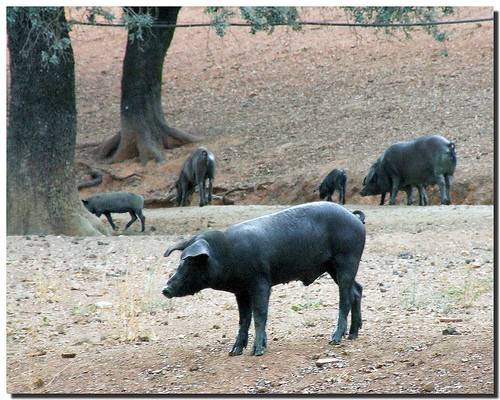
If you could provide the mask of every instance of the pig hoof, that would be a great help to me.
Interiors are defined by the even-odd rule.
[[[242,354],[243,352],[243,348],[241,347],[237,347],[235,346],[229,353],[230,356],[237,356]]]
[[[348,337],[348,340],[353,340],[357,339],[358,335],[357,333],[350,333]]]
[[[252,355],[257,356],[262,356],[265,352],[266,349],[263,347],[257,348],[254,346],[252,353]]]
[[[334,345],[340,345],[341,341],[341,339],[337,339],[333,338],[329,341],[329,344]]]

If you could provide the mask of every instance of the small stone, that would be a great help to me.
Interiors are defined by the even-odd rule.
[[[379,288],[380,292],[384,293],[387,292],[387,289],[383,287],[381,287]]]
[[[478,262],[477,261],[473,262],[470,264],[471,268],[480,268],[481,266],[482,265]]]
[[[439,322],[451,323],[454,322],[461,322],[464,320],[460,318],[445,317],[443,317],[439,319]]]
[[[332,357],[330,358],[323,358],[317,359],[315,363],[317,367],[322,367],[325,365],[338,362],[342,360]]]
[[[195,365],[193,367],[192,365],[189,369],[190,372],[191,370],[191,372],[199,370],[199,366]]]
[[[270,390],[266,387],[259,387],[257,390],[258,393],[265,393],[269,391]]]
[[[74,358],[76,357],[76,353],[70,352],[64,352],[66,353],[61,353],[61,357],[64,358]]]
[[[406,259],[412,259],[414,258],[412,253],[407,251],[408,252],[401,252],[398,256],[399,258]]]
[[[113,307],[112,303],[107,301],[100,301],[95,303],[95,306],[100,309],[108,309]]]
[[[109,245],[109,243],[100,241],[97,241],[97,245]]]
[[[213,329],[220,329],[220,326],[216,324],[214,324],[212,328]]]
[[[422,387],[423,391],[428,392],[432,392],[434,389],[434,384],[432,382],[428,382],[430,383],[427,383]]]
[[[442,334],[445,335],[460,335],[460,333],[455,329],[457,328],[452,327],[448,327],[442,331]]]

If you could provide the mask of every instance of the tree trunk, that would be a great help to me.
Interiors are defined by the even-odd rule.
[[[74,62],[71,44],[57,64],[42,64],[42,51],[48,52],[52,42],[48,42],[39,25],[32,25],[28,9],[21,7],[16,13],[15,23],[8,23],[8,43],[10,55],[10,90],[7,144],[7,235],[43,234],[94,235],[107,232],[107,228],[83,207],[77,191],[73,167],[76,136],[76,119]],[[42,7],[38,10],[41,20],[56,38],[69,38],[63,7]]]
[[[118,162],[138,156],[143,165],[152,159],[161,162],[165,159],[163,149],[176,145],[200,140],[195,136],[168,126],[163,112],[161,100],[162,78],[163,63],[174,34],[175,27],[154,27],[150,29],[145,28],[142,34],[143,39],[133,38],[134,29],[129,30],[129,34],[123,66],[121,96],[121,131],[102,145],[100,152],[101,157],[110,158],[110,162]],[[176,23],[180,7],[158,7],[149,10],[155,18],[155,23],[172,24]],[[139,14],[149,12],[146,7],[133,7],[132,11]]]

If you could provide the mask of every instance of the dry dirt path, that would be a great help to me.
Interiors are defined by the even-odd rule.
[[[129,235],[96,238],[46,237],[7,237],[7,386],[10,393],[417,393],[493,393],[493,206],[406,207],[346,206],[350,209],[360,208],[366,213],[367,243],[357,279],[365,286],[362,305],[364,325],[358,340],[331,347],[327,342],[337,316],[338,290],[333,281],[325,275],[307,288],[297,282],[275,287],[271,298],[268,328],[269,344],[267,354],[258,358],[250,356],[248,350],[240,357],[228,357],[227,353],[235,336],[238,321],[236,304],[231,294],[206,290],[192,297],[168,300],[162,297],[160,291],[169,273],[175,268],[178,255],[166,260],[162,255],[167,246],[183,235],[209,228],[223,228],[229,224],[277,210],[276,206],[241,206],[146,210],[147,234],[138,234],[139,226],[134,225]],[[336,361],[323,367],[316,366],[316,357],[336,357]],[[125,216],[117,216],[118,226],[124,227]],[[446,328],[459,334],[443,335]]]

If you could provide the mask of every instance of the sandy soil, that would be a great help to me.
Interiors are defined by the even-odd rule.
[[[330,277],[324,275],[308,288],[297,282],[274,287],[272,294],[268,327],[269,345],[267,354],[254,358],[247,350],[241,357],[228,357],[228,352],[237,331],[237,308],[233,295],[208,289],[190,297],[167,300],[159,292],[176,265],[179,255],[166,259],[162,257],[164,250],[179,238],[201,230],[223,228],[232,223],[281,209],[277,206],[237,206],[146,210],[147,228],[143,235],[135,224],[129,233],[96,239],[53,236],[7,237],[7,388],[10,393],[428,393],[493,393],[493,206],[406,207],[348,206],[349,210],[360,207],[366,214],[367,244],[357,278],[365,287],[362,305],[364,324],[357,341],[344,340],[340,346],[329,346],[328,340],[337,317],[338,289]],[[335,357],[335,361],[323,367],[316,366],[316,358]],[[118,226],[123,228],[127,218],[117,215]],[[444,335],[443,330],[455,328],[457,335]]]

